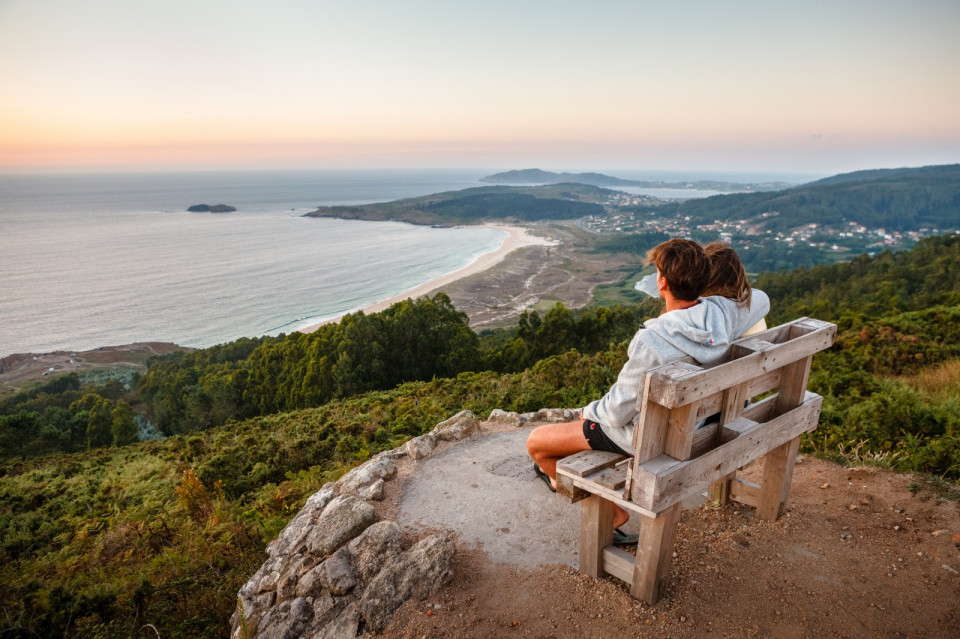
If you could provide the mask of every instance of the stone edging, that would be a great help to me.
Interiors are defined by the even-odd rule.
[[[397,608],[409,598],[426,599],[453,578],[454,539],[441,533],[432,534],[403,550],[401,529],[394,521],[379,521],[372,501],[384,500],[384,482],[393,479],[397,472],[396,461],[405,456],[417,461],[433,454],[441,442],[458,442],[481,431],[481,423],[471,411],[462,411],[394,450],[382,452],[312,495],[301,510],[266,548],[269,557],[238,593],[238,608],[231,618],[231,639],[351,638],[383,630]],[[518,428],[529,422],[560,422],[574,420],[578,411],[567,409],[548,409],[522,414],[494,409],[487,420]]]

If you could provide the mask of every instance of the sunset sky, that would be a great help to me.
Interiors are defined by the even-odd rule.
[[[860,169],[960,162],[960,0],[627,1],[509,0],[384,0],[0,0],[0,171],[66,169],[463,167],[564,169],[707,170],[833,173]]]

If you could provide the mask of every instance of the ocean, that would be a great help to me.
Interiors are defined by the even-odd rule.
[[[258,171],[165,173],[0,175],[0,357],[14,353],[78,350],[143,341],[167,341],[190,347],[203,347],[247,337],[278,334],[343,315],[411,289],[431,279],[466,266],[481,255],[496,249],[505,237],[502,231],[477,228],[442,229],[387,222],[368,222],[302,217],[320,205],[369,203],[479,186],[483,170],[436,170],[328,171]],[[233,205],[239,210],[231,214],[187,213],[187,207],[199,203]]]

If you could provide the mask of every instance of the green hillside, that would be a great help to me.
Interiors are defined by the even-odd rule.
[[[755,227],[753,233],[761,231],[784,232],[810,223],[838,228],[854,223],[871,228],[884,228],[890,231],[915,231],[928,227],[943,231],[960,229],[960,164],[906,169],[867,171],[838,176],[793,188],[769,193],[734,194],[684,201],[661,207],[634,207],[636,213],[666,216],[688,217],[694,226],[711,224],[718,220],[745,220]]]

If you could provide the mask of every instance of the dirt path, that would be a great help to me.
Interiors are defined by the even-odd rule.
[[[653,607],[631,599],[626,585],[613,577],[593,581],[569,566],[577,558],[569,536],[550,527],[577,518],[576,506],[562,506],[519,460],[524,453],[512,439],[523,440],[525,431],[511,439],[492,439],[488,448],[470,442],[423,461],[396,497],[399,522],[406,527],[446,527],[461,537],[454,582],[428,601],[407,603],[395,616],[384,637],[548,637],[605,638],[636,636],[665,637],[960,637],[960,509],[956,502],[940,502],[928,492],[911,493],[911,477],[866,468],[850,469],[808,457],[797,465],[787,513],[773,524],[754,520],[752,508],[698,506],[683,512],[667,596]],[[408,493],[432,504],[420,514],[405,500]],[[437,496],[410,482],[418,476],[441,491]],[[535,519],[542,504],[546,524]],[[444,472],[460,481],[443,482]],[[544,559],[544,547],[557,548]]]

